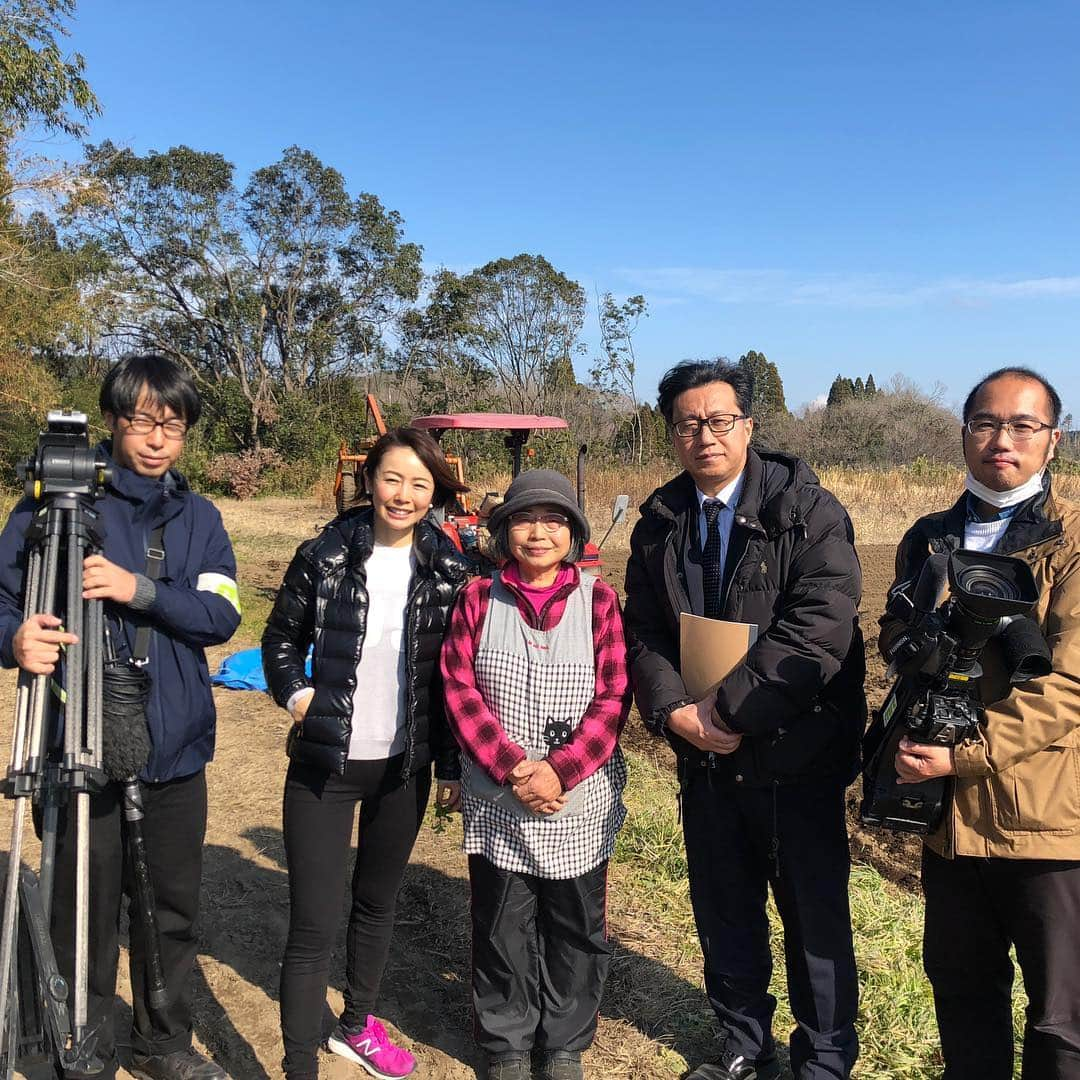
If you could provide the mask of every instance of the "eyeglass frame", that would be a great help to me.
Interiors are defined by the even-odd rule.
[[[180,441],[185,439],[190,427],[187,422],[178,417],[172,417],[165,420],[154,420],[147,416],[129,415],[123,415],[122,419],[127,423],[128,429],[136,434],[145,435],[151,434],[155,428],[160,427],[164,436],[175,441]],[[166,425],[177,423],[183,424],[183,431],[178,434],[170,431]],[[146,429],[141,431],[134,425],[137,423]]]
[[[1024,417],[1019,417],[1002,420],[986,416],[972,418],[964,422],[962,428],[973,438],[990,438],[1001,431],[1005,431],[1013,442],[1025,443],[1030,441],[1043,431],[1057,429],[1057,424],[1050,424]],[[1029,434],[1017,434],[1013,428],[1018,424],[1029,424],[1035,429]],[[980,432],[973,429],[973,425],[988,424],[987,430]]]
[[[748,420],[750,416],[743,414],[733,414],[719,413],[704,417],[686,417],[671,424],[672,431],[679,438],[690,439],[698,437],[706,425],[713,435],[727,435],[734,429],[736,422]],[[689,423],[697,425],[691,433],[679,432],[679,426]],[[726,427],[717,430],[713,422],[723,419],[728,422]]]
[[[526,526],[530,527],[535,524],[540,524],[545,531],[552,534],[556,533],[559,528],[565,527],[569,528],[571,523],[569,515],[556,511],[539,512],[517,511],[507,516],[507,529],[520,528]],[[555,519],[559,519],[555,525],[549,525],[545,519]]]

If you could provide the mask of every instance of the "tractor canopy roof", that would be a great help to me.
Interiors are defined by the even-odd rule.
[[[430,431],[437,438],[447,430],[495,430],[528,432],[534,430],[566,429],[568,425],[564,419],[552,416],[505,413],[459,413],[417,417],[412,422],[412,426]]]

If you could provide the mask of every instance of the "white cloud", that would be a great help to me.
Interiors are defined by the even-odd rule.
[[[725,304],[757,304],[857,308],[903,308],[929,304],[984,305],[992,302],[1044,298],[1080,298],[1080,275],[1019,279],[947,278],[923,282],[882,274],[833,274],[801,275],[791,271],[677,267],[639,268],[618,268],[615,273],[635,288],[664,294],[669,303],[679,296]]]

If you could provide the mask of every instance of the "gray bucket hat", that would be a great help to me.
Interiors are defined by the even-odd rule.
[[[589,524],[577,503],[575,491],[570,481],[558,471],[547,469],[534,469],[519,473],[507,490],[504,500],[492,513],[489,520],[489,526],[493,532],[513,513],[542,505],[554,506],[566,512],[575,524],[583,543],[591,537]]]

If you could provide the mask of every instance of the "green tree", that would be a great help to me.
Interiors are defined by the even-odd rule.
[[[85,63],[79,53],[66,57],[60,47],[75,6],[73,0],[0,0],[0,352],[59,349],[82,314],[77,282],[84,264],[78,254],[66,250],[58,241],[49,218],[39,210],[24,217],[17,204],[44,206],[70,181],[68,171],[27,152],[19,136],[28,128],[80,136],[87,120],[100,110],[84,75]]]
[[[852,380],[841,375],[837,375],[830,387],[827,399],[827,406],[831,408],[854,398],[854,385]]]
[[[636,386],[636,357],[633,338],[640,321],[649,315],[644,295],[631,296],[619,304],[610,292],[604,294],[598,301],[598,317],[600,326],[602,355],[595,361],[590,371],[590,377],[594,386],[602,392],[624,400],[631,410],[629,459],[641,465],[645,449],[645,420],[639,407]]]
[[[74,136],[85,133],[85,122],[100,111],[98,102],[85,77],[85,60],[78,52],[65,57],[59,40],[69,34],[67,24],[74,12],[75,0],[1,0],[0,5],[0,137],[5,141],[19,128],[31,124]]]
[[[366,192],[351,199],[340,174],[300,147],[287,148],[279,162],[256,171],[242,192],[236,189],[233,165],[221,155],[182,146],[141,156],[108,143],[87,149],[90,184],[68,203],[66,218],[74,236],[103,250],[111,262],[97,283],[110,302],[110,333],[132,344],[160,349],[186,365],[195,374],[219,420],[238,448],[260,448],[265,427],[279,416],[281,397],[319,386],[332,375],[361,370],[383,356],[383,333],[419,292],[421,248],[403,240],[403,219]]]
[[[878,392],[872,372],[867,377],[864,390],[866,398],[871,398],[877,395]]]
[[[783,384],[782,379],[775,364],[767,359],[764,354],[751,350],[738,359],[738,366],[751,374],[754,380],[752,415],[764,421],[771,415],[787,413]]]
[[[462,277],[446,270],[441,277],[442,287],[455,295],[455,345],[470,357],[472,363],[488,371],[511,409],[526,413],[543,413],[558,381],[550,376],[560,370],[564,378],[584,319],[586,301],[584,290],[540,255],[520,254],[514,257],[494,260]]]
[[[864,384],[861,375],[854,380],[853,389],[853,397],[856,399],[862,399],[867,396]]]
[[[422,411],[445,413],[477,410],[493,404],[494,374],[470,351],[469,342],[473,332],[471,300],[472,294],[463,277],[443,268],[428,280],[425,305],[406,310],[401,323],[402,342],[399,354],[397,385],[407,391],[415,381],[424,404]]]

